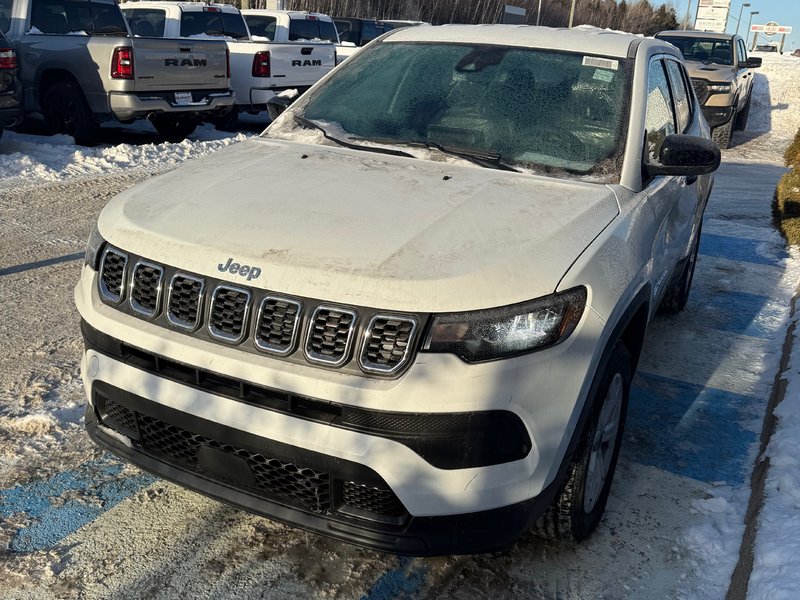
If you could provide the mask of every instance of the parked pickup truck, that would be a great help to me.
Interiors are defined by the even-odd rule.
[[[277,42],[303,42],[309,40],[321,40],[336,44],[336,59],[337,63],[353,53],[358,49],[353,43],[340,43],[338,34],[332,18],[326,14],[303,11],[270,10],[260,9],[246,9],[242,11],[251,34],[255,39],[262,38]]]
[[[723,149],[730,147],[734,130],[744,130],[747,125],[751,104],[751,100],[756,68],[761,67],[762,59],[758,57],[748,57],[744,39],[736,34],[675,30],[659,32],[656,37],[675,45],[682,53],[697,96],[702,106],[703,113],[711,128],[714,141]]]
[[[1,30],[0,32],[0,137],[6,127],[12,127],[21,120],[22,114],[20,100],[20,86],[18,78],[18,68],[15,50]],[[4,23],[0,22],[0,30]]]
[[[166,479],[271,518],[373,548],[414,555],[480,552],[506,547],[533,526],[544,535],[575,541],[588,537],[602,519],[619,453],[631,384],[652,315],[683,310],[689,298],[705,208],[720,158],[676,47],[660,40],[596,29],[555,29],[509,25],[398,28],[375,41],[328,75],[279,116],[261,135],[123,191],[104,208],[89,242],[75,296],[86,346],[80,369],[89,401],[84,423],[98,445]]]
[[[254,41],[239,10],[229,5],[186,2],[165,2],[143,1],[124,3],[122,7],[134,34],[197,39],[220,37],[227,41],[230,53],[231,85],[235,93],[236,111],[220,121],[221,128],[230,129],[234,127],[237,112],[245,111],[253,113],[265,110],[267,101],[282,90],[295,89],[302,93],[334,67],[336,62],[335,48],[331,42],[306,40],[302,42],[271,43],[266,37]]]
[[[8,36],[17,51],[26,113],[40,112],[52,132],[72,134],[78,144],[91,144],[97,140],[100,123],[110,121],[129,122],[148,117],[159,132],[171,139],[180,140],[192,132],[201,118],[228,112],[234,102],[229,85],[225,45],[215,40],[168,40],[146,39],[131,36],[116,0],[0,0],[9,13]]]

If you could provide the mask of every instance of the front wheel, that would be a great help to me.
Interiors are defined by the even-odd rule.
[[[73,136],[77,145],[92,146],[98,142],[100,127],[94,118],[81,91],[75,83],[70,81],[53,84],[45,93],[42,104],[43,114],[48,130],[53,133],[62,133]]]
[[[723,150],[729,148],[731,144],[735,117],[733,117],[726,123],[712,130],[712,140]]]
[[[592,413],[581,443],[570,467],[566,481],[557,498],[534,526],[535,533],[546,538],[571,542],[579,542],[587,538],[598,525],[604,512],[617,462],[628,404],[632,374],[631,358],[624,344],[618,341],[614,347],[595,394],[590,400],[592,404]]]
[[[156,115],[153,119],[152,123],[156,130],[170,142],[181,142],[197,128],[198,121],[195,117],[168,115]]]

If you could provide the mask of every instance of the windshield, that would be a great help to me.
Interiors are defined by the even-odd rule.
[[[687,37],[669,36],[665,36],[662,38],[677,47],[681,52],[686,60],[692,60],[700,62],[712,62],[717,64],[729,66],[733,64],[733,58],[732,47],[729,40],[717,40]]]
[[[630,81],[630,65],[623,61],[546,50],[478,45],[411,43],[384,43],[347,61],[328,82],[292,108],[295,114],[315,123],[329,126],[336,136],[351,142],[369,141],[389,145],[423,145],[430,149],[458,150],[493,157],[499,162],[541,172],[599,176],[605,180],[618,180],[625,134]],[[266,131],[275,138],[292,134],[281,127]]]

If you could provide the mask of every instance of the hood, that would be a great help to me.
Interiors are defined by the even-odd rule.
[[[114,198],[100,215],[98,229],[106,240],[124,250],[187,271],[277,292],[333,302],[398,311],[439,312],[479,309],[505,305],[552,293],[574,260],[619,213],[613,190],[604,185],[561,180],[458,164],[392,156],[334,147],[258,138],[227,148],[136,186]],[[245,277],[220,269],[228,262],[258,268],[259,277]]]
[[[721,65],[714,63],[707,63],[695,61],[684,61],[690,78],[704,79],[721,82],[729,82],[733,80],[735,72],[732,66]]]

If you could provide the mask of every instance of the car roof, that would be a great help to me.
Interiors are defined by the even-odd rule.
[[[701,31],[695,30],[666,30],[668,31],[663,31],[656,34],[657,37],[664,36],[699,38],[715,40],[729,41],[736,35],[727,33]]]
[[[314,17],[318,20],[327,21],[331,21],[333,20],[328,14],[324,13],[306,11],[292,10],[251,9],[242,9],[242,13],[246,15],[264,15],[268,16],[281,14],[282,15],[286,15],[291,19],[304,19],[308,16]]]
[[[134,9],[138,7],[145,8],[155,8],[178,7],[183,11],[191,12],[194,11],[201,11],[205,8],[212,8],[217,9],[221,12],[232,13],[240,13],[239,9],[232,5],[219,3],[185,2],[171,2],[143,0],[144,1],[133,1],[125,2],[119,5],[121,9]]]
[[[408,27],[394,30],[388,37],[383,39],[387,42],[430,42],[465,43],[543,48],[622,58],[633,56],[639,47],[659,47],[663,52],[679,56],[679,52],[669,43],[628,33],[612,31],[589,26],[581,26],[570,29],[542,27],[523,25],[498,25],[451,25],[420,27]]]

